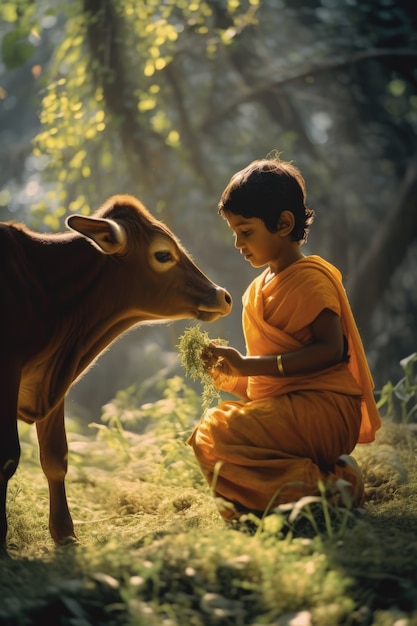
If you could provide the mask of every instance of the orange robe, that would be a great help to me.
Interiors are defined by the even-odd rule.
[[[243,297],[243,327],[248,355],[271,355],[284,354],[308,344],[312,339],[310,325],[325,308],[339,315],[348,346],[349,361],[317,372],[296,376],[258,376],[245,378],[229,377],[222,380],[221,390],[232,392],[245,387],[249,401],[225,401],[205,413],[188,441],[214,494],[234,504],[238,511],[252,510],[261,512],[272,506],[294,501],[305,495],[317,494],[319,481],[325,483],[338,477],[339,468],[336,464],[340,455],[350,453],[357,443],[372,442],[381,423],[373,394],[373,383],[362,344],[338,270],[318,256],[308,256],[292,264],[266,284],[267,269],[250,284]],[[220,511],[227,518],[228,512]]]

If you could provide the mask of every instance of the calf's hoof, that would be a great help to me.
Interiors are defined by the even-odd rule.
[[[70,549],[79,545],[79,543],[78,539],[74,536],[69,536],[55,542],[55,544],[56,548],[61,549]]]

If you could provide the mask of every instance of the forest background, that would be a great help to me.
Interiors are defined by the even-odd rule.
[[[400,360],[417,349],[417,209],[417,18],[412,0],[189,0],[82,0],[64,4],[53,0],[17,0],[0,4],[1,63],[0,68],[0,219],[24,221],[36,229],[60,231],[68,212],[90,213],[115,192],[137,195],[155,215],[171,227],[205,272],[232,293],[235,305],[231,315],[204,329],[242,349],[240,295],[255,274],[233,247],[231,235],[217,211],[218,197],[232,174],[252,160],[278,151],[284,159],[294,161],[306,178],[309,205],[318,213],[304,252],[320,254],[340,268],[378,389],[401,376]],[[70,394],[75,411],[87,420],[97,419],[104,404],[129,385],[162,378],[179,370],[177,341],[188,321],[137,329],[117,342]],[[151,381],[142,400],[154,399],[155,387]]]

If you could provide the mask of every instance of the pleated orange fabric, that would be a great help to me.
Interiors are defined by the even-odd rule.
[[[265,282],[267,270],[254,280],[244,294],[242,321],[248,355],[284,354],[308,344],[312,339],[310,325],[322,310],[329,309],[339,315],[348,346],[349,362],[307,375],[286,377],[258,376],[245,379],[233,377],[221,380],[221,389],[232,392],[245,387],[248,401],[225,401],[205,414],[189,439],[204,474],[214,493],[244,508],[261,511],[273,504],[293,501],[304,495],[316,494],[319,481],[325,482],[338,476],[337,458],[341,455],[350,453],[357,443],[372,442],[381,423],[373,394],[373,383],[358,330],[351,311],[339,270],[318,256],[307,256],[292,264],[269,282]]]

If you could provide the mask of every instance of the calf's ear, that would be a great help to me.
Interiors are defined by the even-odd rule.
[[[122,253],[125,249],[127,245],[127,237],[125,229],[113,220],[101,218],[95,218],[78,215],[71,215],[66,220],[66,225],[71,229],[81,234],[89,240],[97,248],[103,253],[108,254]]]

